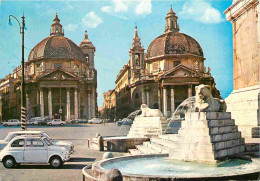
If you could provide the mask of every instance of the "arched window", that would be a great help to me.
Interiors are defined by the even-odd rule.
[[[89,55],[87,53],[86,58],[87,66],[89,63]]]
[[[140,65],[140,59],[139,54],[135,54],[135,61],[136,65],[140,66],[138,65]]]

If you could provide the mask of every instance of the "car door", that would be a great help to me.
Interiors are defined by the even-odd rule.
[[[13,120],[14,124],[14,126],[18,126],[19,125],[19,121],[17,120]]]
[[[41,139],[35,138],[30,138],[32,139],[27,139],[26,142],[24,152],[24,161],[30,163],[47,163],[48,161],[48,150],[47,146],[43,143]]]
[[[55,120],[55,125],[59,125],[60,124],[60,120]]]
[[[8,150],[14,157],[17,163],[22,163],[23,161],[24,148],[25,140],[23,139],[18,139],[14,141],[11,144],[11,145]]]

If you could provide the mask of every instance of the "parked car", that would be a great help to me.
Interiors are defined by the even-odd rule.
[[[87,124],[89,122],[87,120],[83,119],[80,119],[76,120],[76,123],[79,124]]]
[[[47,123],[52,121],[52,119],[50,118],[43,118],[38,120],[38,125],[47,125]]]
[[[4,148],[13,138],[17,136],[28,135],[34,135],[43,136],[47,138],[52,144],[61,146],[65,147],[70,150],[70,154],[73,154],[74,152],[74,147],[73,143],[64,141],[61,141],[53,140],[46,132],[42,131],[16,131],[14,132],[9,132],[5,139],[4,140],[0,140],[0,150]]]
[[[30,124],[33,125],[38,125],[39,121],[44,118],[39,117],[35,117],[30,119]]]
[[[48,140],[46,137],[36,136],[32,137],[24,136],[18,136],[20,137],[16,137],[10,141],[6,147],[0,152],[0,161],[3,162],[4,167],[8,168],[12,168],[17,164],[21,164],[32,163],[37,164],[37,163],[41,164],[45,163],[48,164],[48,163],[54,168],[58,168],[62,166],[65,161],[69,160],[70,157],[69,152],[65,147],[54,145],[50,142]]]
[[[133,120],[126,118],[125,117],[122,121],[118,121],[117,124],[118,126],[125,125],[132,125],[133,124]]]
[[[88,123],[93,124],[101,124],[102,122],[102,120],[98,118],[93,118],[89,120],[88,119]]]
[[[11,119],[5,122],[2,122],[2,125],[5,126],[20,126],[21,124],[21,122],[17,119]]]
[[[66,124],[66,122],[61,120],[62,119],[54,119],[51,121],[47,122],[47,125],[51,126],[54,125],[60,125],[61,126]]]
[[[79,119],[72,119],[71,122],[71,124],[76,124],[78,120]]]

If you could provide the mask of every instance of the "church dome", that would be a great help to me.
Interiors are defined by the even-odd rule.
[[[81,49],[71,40],[65,37],[61,36],[51,36],[46,38],[36,45],[31,51],[28,58],[28,61],[31,61],[41,59],[72,59],[76,60],[85,61],[85,57]]]
[[[30,53],[28,58],[28,62],[41,59],[71,59],[76,60],[85,61],[85,57],[84,54],[80,48],[71,40],[65,37],[64,36],[64,30],[62,29],[62,25],[60,24],[60,20],[58,17],[57,12],[56,15],[51,26],[51,32],[50,34],[51,36],[44,39],[33,48]]]
[[[203,51],[201,47],[197,41],[193,38],[185,34],[177,32],[170,32],[163,34],[158,37],[154,40],[152,42],[149,46],[147,50],[147,59],[165,56],[166,55],[187,55],[189,54],[197,56],[203,57]]]
[[[171,7],[165,19],[166,20],[165,33],[161,35],[152,41],[147,50],[147,59],[157,58],[169,55],[193,55],[201,57],[203,57],[203,51],[201,47],[197,41],[193,38],[185,34],[179,32],[179,26],[177,21],[178,17],[176,15],[173,11]]]

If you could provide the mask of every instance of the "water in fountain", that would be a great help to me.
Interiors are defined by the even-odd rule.
[[[195,111],[195,96],[192,96],[183,101],[176,109],[174,113],[172,114],[171,118],[168,119],[168,125],[166,131],[165,129],[165,134],[177,134],[179,129],[180,129],[181,125],[181,121],[185,120],[185,113],[189,111]]]
[[[124,174],[135,174],[148,175],[153,176],[151,175],[172,176],[180,177],[187,176],[201,176],[212,176],[227,175],[231,173],[244,172],[249,172],[255,169],[259,169],[258,163],[254,163],[250,161],[242,160],[230,160],[223,162],[219,165],[199,163],[197,162],[186,162],[174,160],[170,160],[164,157],[151,157],[149,158],[136,158],[128,160],[122,160],[103,165],[103,168],[108,169],[118,169]]]
[[[170,119],[170,121],[183,120],[185,119],[185,113],[189,111],[191,112],[195,112],[195,96],[191,96],[193,97],[190,97],[185,100],[178,106]]]

